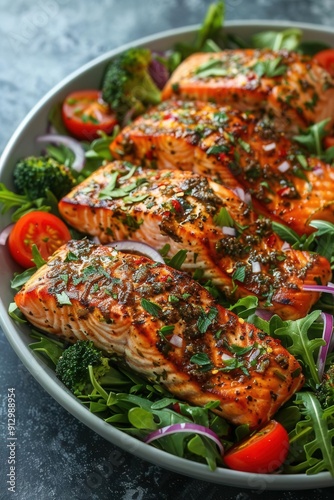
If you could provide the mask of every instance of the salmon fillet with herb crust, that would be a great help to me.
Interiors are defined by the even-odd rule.
[[[119,253],[110,247],[93,245],[86,240],[70,242],[59,249],[29,280],[15,297],[17,306],[35,327],[73,343],[79,340],[91,340],[99,348],[118,357],[120,361],[151,381],[159,382],[175,396],[192,404],[203,406],[211,401],[219,401],[221,405],[215,411],[235,425],[248,424],[253,429],[268,421],[275,413],[302,385],[304,380],[299,363],[280,343],[217,304],[206,290],[186,274],[140,256]]]
[[[125,162],[115,162],[102,167],[74,189],[59,202],[59,211],[66,222],[79,231],[96,237],[103,243],[126,239],[144,242],[158,250],[169,245],[168,259],[181,250],[187,253],[182,269],[219,288],[232,301],[251,294],[258,297],[260,306],[278,314],[285,319],[295,319],[305,316],[320,294],[303,291],[303,284],[327,283],[331,275],[330,263],[324,258],[316,254],[291,249],[273,232],[271,222],[257,215],[232,191],[203,177],[192,173],[173,170],[156,171],[133,166]]]
[[[298,132],[298,128],[304,128],[309,125],[328,118],[333,122],[334,112],[334,83],[329,73],[315,62],[311,57],[285,50],[278,51],[250,49],[240,49],[211,53],[197,53],[192,55],[179,65],[163,89],[163,100],[176,96],[186,99],[202,100],[231,105],[233,108],[245,111],[263,110],[275,117],[275,124],[283,131]]]
[[[192,101],[171,100],[163,103],[137,119],[131,124],[123,129],[110,146],[113,157],[153,168],[173,168],[193,171],[231,188],[241,187],[252,195],[254,209],[258,212],[290,227],[300,235],[309,234],[315,230],[308,224],[315,219],[326,220],[334,223],[334,170],[330,165],[306,153],[304,149],[273,128],[271,122],[252,113],[245,113],[211,103]]]

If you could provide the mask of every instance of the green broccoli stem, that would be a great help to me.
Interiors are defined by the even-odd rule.
[[[94,369],[92,365],[89,365],[88,367],[90,380],[94,388],[101,397],[106,401],[108,400],[108,394],[103,388],[97,381],[94,374]]]

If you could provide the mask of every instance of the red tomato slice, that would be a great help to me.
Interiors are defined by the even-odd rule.
[[[334,137],[332,136],[328,136],[324,138],[324,145],[325,149],[327,149],[334,146]]]
[[[44,260],[47,260],[49,256],[53,254],[60,246],[71,239],[71,235],[66,225],[59,218],[52,214],[40,211],[34,211],[26,214],[15,224],[8,238],[9,249],[12,256],[15,261],[25,268],[33,267],[32,256],[32,245],[35,244]]]
[[[326,49],[324,50],[319,52],[314,56],[314,60],[321,66],[334,78],[334,49]]]
[[[287,456],[289,448],[289,440],[287,431],[281,424],[272,419],[266,426],[241,442],[229,449],[224,456],[224,462],[231,469],[245,472],[258,473],[271,473],[281,466]]]
[[[98,131],[100,130],[108,134],[111,133],[117,122],[115,114],[111,111],[109,107],[102,99],[101,92],[94,90],[86,90],[82,91],[77,91],[69,94],[63,103],[62,108],[62,118],[65,126],[73,136],[80,140],[92,140],[98,137]]]

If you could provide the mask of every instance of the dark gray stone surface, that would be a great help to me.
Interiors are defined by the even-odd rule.
[[[248,500],[253,498],[264,499],[321,499],[332,498],[334,488],[294,492],[262,492],[214,485],[168,472],[118,449],[84,426],[62,408],[38,385],[19,360],[0,330],[0,437],[0,499],[17,498],[21,500],[119,499],[126,500],[172,500],[227,499]],[[65,76],[86,62],[108,50],[140,37],[171,28],[200,22],[210,1],[206,0],[38,0],[0,0],[0,152],[23,117],[41,97]],[[226,19],[285,19],[316,23],[329,26],[334,26],[333,0],[312,1],[308,0],[226,0]],[[8,493],[6,483],[5,413],[5,397],[8,387],[16,388],[17,406],[17,433],[19,440],[17,451],[17,478],[16,493]]]

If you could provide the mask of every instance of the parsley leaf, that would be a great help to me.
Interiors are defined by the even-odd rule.
[[[141,300],[141,305],[145,311],[155,317],[158,317],[161,311],[161,307],[159,305],[144,298],[142,299]]]
[[[218,310],[215,308],[210,308],[210,309],[207,314],[203,311],[201,312],[197,322],[197,326],[200,333],[204,334],[216,318],[218,314]]]
[[[240,282],[244,282],[246,275],[246,266],[239,266],[234,272],[232,276],[233,281],[237,280]]]

